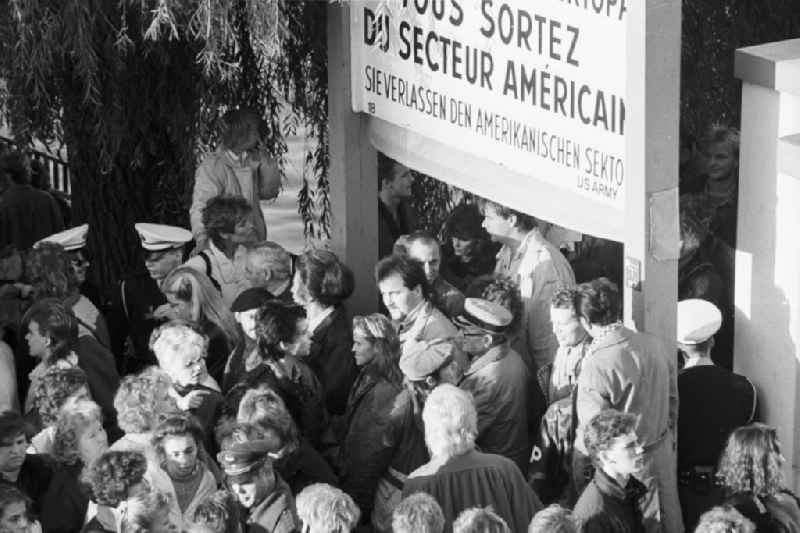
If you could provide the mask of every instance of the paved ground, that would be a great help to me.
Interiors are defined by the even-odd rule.
[[[288,151],[286,165],[286,181],[283,189],[277,199],[270,201],[263,201],[261,206],[268,226],[268,239],[283,245],[289,252],[298,253],[303,251],[305,244],[302,219],[297,209],[298,205],[297,196],[302,184],[303,163],[305,156],[305,137],[302,133],[287,139]]]

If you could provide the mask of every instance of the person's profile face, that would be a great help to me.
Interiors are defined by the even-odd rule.
[[[171,318],[176,319],[180,319],[190,321],[194,321],[200,317],[195,317],[194,308],[191,302],[186,301],[179,298],[173,293],[166,293],[166,297],[170,306],[171,314]]]
[[[380,293],[385,306],[394,320],[403,320],[422,300],[421,288],[417,287],[410,289],[406,287],[400,274],[393,274],[378,283]]]
[[[106,432],[99,420],[94,420],[88,426],[84,428],[78,439],[78,448],[79,454],[84,464],[88,465],[92,463],[106,451],[108,447],[108,441]]]
[[[560,346],[575,346],[586,336],[586,332],[581,324],[577,315],[570,309],[564,309],[551,307],[550,312],[550,316],[554,333]]]
[[[635,474],[641,470],[643,465],[644,451],[635,433],[631,432],[613,439],[609,448],[600,454],[601,458],[605,464],[612,466],[615,471],[623,474],[630,475]]]
[[[372,361],[375,355],[375,352],[372,343],[360,332],[357,329],[353,334],[353,347],[352,349],[356,365],[360,367],[365,365]]]
[[[294,274],[291,291],[294,302],[302,306],[304,306],[311,302],[311,297],[299,271]]]
[[[170,377],[175,384],[182,387],[192,385],[201,384],[207,376],[207,372],[204,354],[196,353],[179,355],[172,361],[167,362],[163,369]]]
[[[42,335],[39,324],[35,321],[31,320],[28,325],[28,332],[25,337],[29,347],[29,353],[33,358],[42,359],[48,354],[49,350],[50,341],[48,337]]]
[[[234,313],[236,319],[246,336],[252,340],[256,340],[256,317],[259,310],[257,307],[253,309]]]
[[[392,175],[392,179],[389,185],[394,196],[400,198],[410,198],[412,194],[412,187],[414,179],[411,170],[404,165],[397,163],[393,166]]]
[[[145,265],[151,278],[158,282],[162,280],[173,270],[181,264],[181,249],[168,249],[160,251],[145,251]]]
[[[492,204],[487,204],[484,211],[484,218],[481,226],[489,233],[493,240],[501,240],[509,236],[513,228],[512,221],[500,215]]]

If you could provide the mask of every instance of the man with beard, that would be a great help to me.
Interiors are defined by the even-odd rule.
[[[274,454],[280,450],[270,438],[243,442],[232,441],[217,457],[225,473],[229,487],[245,511],[243,530],[247,533],[294,533],[299,530],[300,522],[296,515],[294,500],[288,486],[273,468]]]
[[[38,514],[40,499],[50,485],[53,473],[51,468],[41,455],[25,454],[29,445],[25,432],[25,427],[23,419],[18,413],[11,411],[0,412],[0,485],[13,485],[29,496],[34,502],[34,509]]]
[[[192,239],[191,232],[183,228],[159,224],[143,223],[136,223],[135,228],[140,240],[144,255],[144,262],[147,272],[139,272],[126,276],[120,282],[119,289],[114,293],[108,316],[109,328],[111,332],[111,348],[118,360],[120,374],[136,373],[148,366],[157,363],[149,347],[150,334],[159,323],[153,314],[157,308],[167,303],[166,298],[160,289],[160,283],[171,271],[182,263],[185,244]]]
[[[404,256],[393,255],[380,260],[375,268],[375,276],[383,301],[391,316],[397,325],[398,335],[402,345],[402,353],[406,354],[416,343],[438,339],[450,339],[456,336],[457,330],[444,314],[436,308],[428,299],[428,283],[424,272],[420,264]]]

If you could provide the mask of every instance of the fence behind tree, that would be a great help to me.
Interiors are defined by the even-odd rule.
[[[69,169],[67,163],[61,159],[48,153],[38,150],[19,146],[14,140],[0,135],[0,151],[9,150],[22,150],[33,160],[39,161],[48,172],[51,188],[68,195],[71,193],[71,178]]]

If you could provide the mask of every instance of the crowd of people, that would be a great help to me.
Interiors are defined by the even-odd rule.
[[[280,177],[273,163],[260,152],[259,117],[245,109],[229,113],[221,146],[198,167],[188,229],[144,221],[136,224],[146,269],[123,277],[109,298],[101,297],[88,280],[87,224],[66,229],[49,221],[59,209],[32,190],[23,157],[13,154],[0,158],[0,173],[12,181],[14,203],[27,194],[48,209],[35,225],[24,223],[31,210],[0,206],[4,217],[18,217],[6,241],[20,252],[4,254],[0,293],[5,340],[0,343],[0,533],[66,532],[342,533],[350,531],[411,533],[602,532],[800,532],[800,503],[781,478],[784,460],[775,430],[757,422],[756,390],[747,378],[730,371],[729,300],[707,295],[709,283],[688,282],[678,305],[678,335],[669,342],[622,325],[617,250],[488,200],[460,203],[435,234],[417,230],[408,200],[413,174],[401,164],[380,154],[380,252],[372,279],[359,279],[333,252],[313,248],[296,257],[267,238],[268,223],[258,201],[278,194]],[[718,199],[712,204],[686,199],[680,216],[684,247],[694,256],[711,243],[726,243],[708,206],[728,207],[713,163],[706,187],[694,192]],[[381,312],[352,317],[347,303],[357,284],[376,284]],[[708,258],[683,278],[717,275]],[[719,144],[732,151],[729,133],[709,137],[711,155]]]

